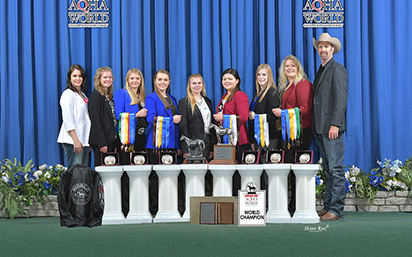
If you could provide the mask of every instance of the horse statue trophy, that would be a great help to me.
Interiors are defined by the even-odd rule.
[[[233,142],[233,138],[234,134],[233,130],[230,128],[223,128],[218,126],[214,124],[209,125],[209,129],[213,129],[215,131],[218,141],[217,145],[214,146],[214,159],[209,163],[212,164],[231,164],[229,165],[237,164],[237,161],[235,159],[235,146],[230,144],[226,144],[222,143],[222,139],[224,135],[228,135],[229,137],[229,142]]]
[[[205,144],[203,140],[199,139],[193,139],[193,140],[183,135],[182,135],[180,139],[181,141],[184,140],[188,148],[189,154],[188,152],[188,157],[185,159],[184,163],[190,164],[203,163],[207,163],[206,159],[203,155],[203,151],[205,148]]]

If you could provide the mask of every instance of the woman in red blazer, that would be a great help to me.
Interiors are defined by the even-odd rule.
[[[240,126],[236,148],[236,159],[239,164],[241,161],[243,151],[248,150],[250,142],[248,136],[248,132],[246,124],[248,120],[249,108],[249,100],[246,94],[240,90],[240,85],[241,81],[240,77],[238,73],[235,69],[229,68],[224,71],[222,75],[222,86],[226,89],[226,93],[222,97],[219,102],[216,109],[216,114],[214,114],[214,118],[217,122],[219,126],[223,124],[223,114],[234,114],[239,116],[239,120]],[[240,174],[236,171],[233,178],[233,195],[236,196],[240,187]]]
[[[299,145],[293,145],[288,148],[283,141],[281,134],[279,137],[281,140],[281,145],[284,150],[284,162],[293,164],[296,150],[307,150],[313,138],[312,128],[313,86],[312,84],[308,79],[299,60],[294,55],[288,55],[283,61],[279,69],[279,96],[280,104],[282,109],[288,109],[298,107],[301,113],[302,135]],[[290,174],[291,180],[291,186],[292,190],[291,199],[289,205],[289,213],[293,216],[295,209],[295,176],[292,170]],[[273,112],[277,118],[281,116],[281,108],[274,108]],[[278,131],[282,130],[280,119],[278,119],[276,126]]]

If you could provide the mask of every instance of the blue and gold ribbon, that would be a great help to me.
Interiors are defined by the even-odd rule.
[[[157,116],[156,127],[156,135],[154,135],[155,139],[155,148],[168,148],[170,139],[170,117]]]
[[[254,125],[254,136],[258,145],[262,147],[268,146],[269,144],[269,132],[267,118],[267,114],[255,114]]]

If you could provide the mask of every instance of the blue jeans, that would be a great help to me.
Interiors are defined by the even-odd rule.
[[[63,150],[64,150],[67,163],[67,168],[69,169],[75,165],[76,164],[83,164],[88,165],[89,155],[89,147],[84,147],[82,148],[82,152],[78,154],[74,152],[74,147],[72,144],[62,143]]]
[[[345,180],[345,171],[343,166],[344,150],[344,141],[343,132],[339,132],[338,138],[334,140],[329,140],[328,134],[316,134],[316,141],[322,155],[322,164],[327,181],[324,205],[324,211],[328,211],[342,218],[344,214],[344,199],[346,195]]]

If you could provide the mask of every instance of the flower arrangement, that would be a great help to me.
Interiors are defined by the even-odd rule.
[[[67,169],[63,165],[59,164],[51,166],[44,164],[37,168],[34,167],[31,160],[23,166],[20,161],[18,163],[15,157],[14,162],[8,159],[2,160],[0,163],[0,204],[1,218],[6,213],[10,214],[10,218],[14,218],[19,213],[27,215],[23,209],[22,203],[26,206],[32,206],[35,200],[37,200],[44,205],[44,196],[57,194],[60,174]]]
[[[412,189],[412,156],[404,164],[399,160],[393,160],[385,159],[383,162],[376,160],[379,167],[371,169],[368,173],[353,165],[348,167],[348,169],[345,173],[346,187],[346,194],[351,192],[364,199],[370,199],[373,206],[376,194],[379,190],[396,191],[403,191]],[[324,185],[326,182],[326,177],[322,167],[316,177],[316,192],[319,194],[325,192],[326,188]],[[322,181],[324,183],[318,183],[318,181]],[[410,190],[409,196],[412,194]]]

